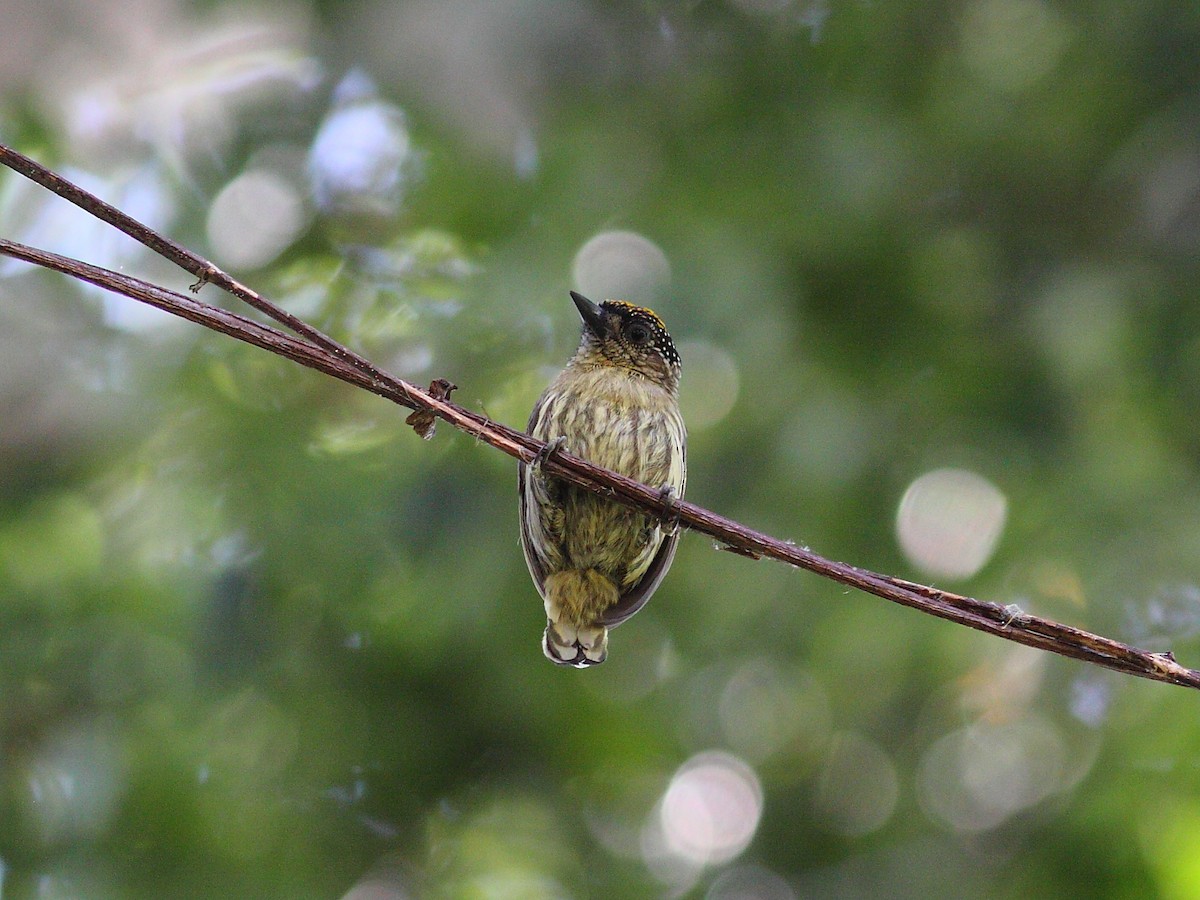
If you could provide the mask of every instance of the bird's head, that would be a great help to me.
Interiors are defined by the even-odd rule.
[[[626,369],[666,388],[674,393],[678,389],[681,361],[673,342],[662,321],[652,310],[622,301],[606,300],[598,305],[573,290],[571,296],[583,320],[583,335],[574,362],[586,365],[610,365]]]

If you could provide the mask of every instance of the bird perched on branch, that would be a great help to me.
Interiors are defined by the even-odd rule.
[[[527,428],[531,435],[549,443],[546,453],[529,465],[519,466],[521,537],[526,563],[545,605],[548,620],[543,640],[544,655],[558,665],[584,667],[599,664],[607,658],[607,629],[625,621],[645,605],[667,571],[675,555],[678,533],[661,520],[550,477],[541,467],[547,455],[560,449],[646,484],[661,487],[665,498],[682,498],[686,480],[686,430],[677,405],[681,361],[663,322],[652,310],[610,299],[598,305],[577,293],[570,293],[584,323],[579,349],[534,405]]]

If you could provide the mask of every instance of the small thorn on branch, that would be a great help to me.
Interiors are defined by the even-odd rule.
[[[422,408],[411,413],[405,420],[406,424],[412,426],[415,432],[424,440],[430,440],[434,436],[436,424],[436,415],[434,411],[428,408]],[[457,390],[457,385],[443,378],[439,378],[432,381],[429,386],[428,393],[435,399],[441,401],[447,401],[452,391]]]
[[[754,560],[758,560],[762,558],[760,554],[756,551],[726,543],[719,542],[714,545],[716,549],[728,552]]]
[[[189,290],[193,293],[198,293],[206,284],[210,282],[213,277],[218,274],[218,270],[211,266],[198,273],[198,278],[196,282],[189,286]]]

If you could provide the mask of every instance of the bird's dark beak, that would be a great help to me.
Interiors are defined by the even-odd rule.
[[[570,295],[578,310],[580,315],[588,329],[598,337],[603,337],[607,331],[602,311],[599,306],[575,291],[571,291]]]

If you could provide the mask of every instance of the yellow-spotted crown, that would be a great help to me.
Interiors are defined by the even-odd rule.
[[[585,302],[580,308],[585,321],[583,348],[602,357],[591,361],[596,364],[609,364],[626,367],[658,382],[672,390],[677,390],[681,362],[673,342],[662,321],[652,310],[622,301],[605,300],[599,307],[598,319],[594,322],[588,320],[589,310]],[[572,293],[578,305],[583,298],[579,295]]]
[[[529,434],[592,462],[681,498],[686,484],[686,431],[677,405],[681,361],[663,322],[652,310],[609,299],[598,306],[576,292],[570,293],[584,324],[578,351],[535,404],[528,425]],[[673,561],[678,537],[658,520],[545,475],[537,462],[518,468],[522,547],[531,575],[543,599],[548,622],[542,644],[546,656],[559,665],[586,667],[605,661],[608,630],[636,613],[649,599]]]

